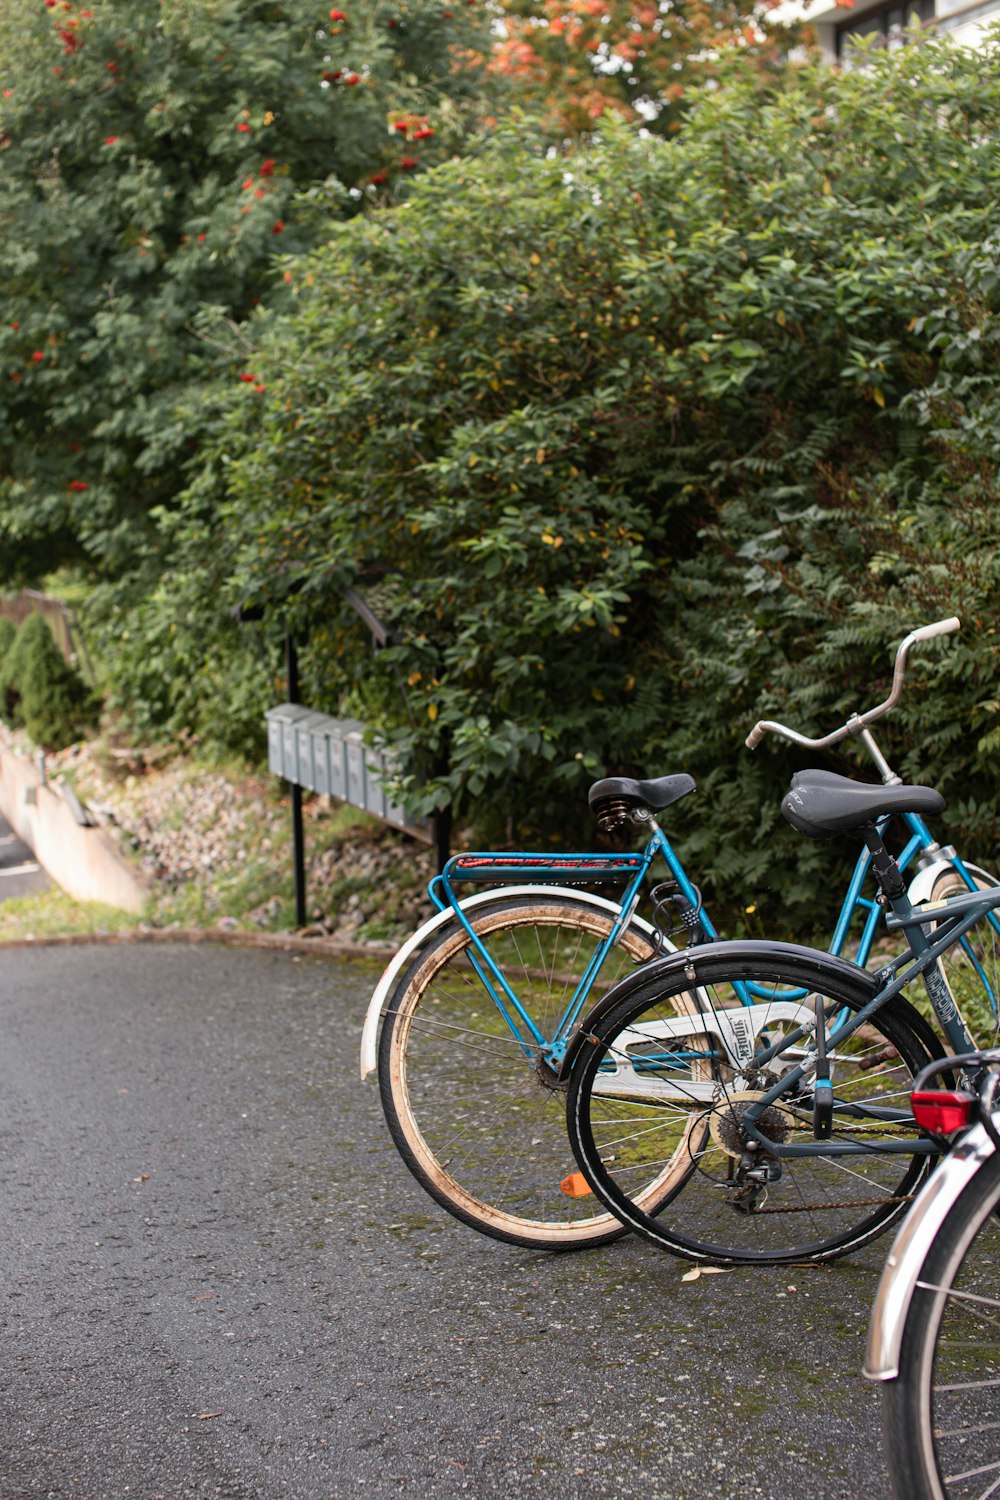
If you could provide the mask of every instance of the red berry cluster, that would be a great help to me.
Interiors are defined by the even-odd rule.
[[[81,23],[93,19],[93,13],[88,9],[81,10],[78,15],[73,15],[70,0],[44,0],[46,8],[60,13],[54,19],[56,35],[63,44],[63,52],[69,56],[81,49],[84,44],[79,28]]]
[[[430,139],[436,134],[435,129],[428,125],[426,118],[403,117],[392,122],[390,130],[403,140],[415,142]],[[404,154],[397,163],[398,170],[411,171],[419,167],[419,158],[411,154]],[[391,170],[385,167],[368,178],[370,185],[381,186],[388,182]]]

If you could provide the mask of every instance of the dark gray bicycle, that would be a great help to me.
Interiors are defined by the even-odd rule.
[[[816,838],[852,835],[865,842],[891,929],[905,937],[905,952],[876,974],[812,948],[774,942],[724,942],[695,947],[645,967],[614,987],[580,1025],[569,1061],[568,1122],[573,1151],[594,1194],[623,1224],[678,1255],[719,1264],[828,1260],[860,1248],[903,1216],[943,1148],[940,1138],[920,1128],[909,1105],[913,1080],[928,1065],[975,1049],[970,1019],[984,992],[997,994],[1000,885],[916,906],[882,836],[882,820],[896,814],[937,815],[945,805],[940,793],[927,787],[863,785],[828,772],[799,772],[781,808],[796,829]],[[970,994],[956,993],[941,971],[942,956],[958,947],[969,958]],[[732,1029],[750,1018],[739,997],[749,983],[756,997],[746,1044],[734,1053]],[[653,1213],[644,1211],[652,1182],[668,1187]],[[922,1008],[905,997],[910,986],[920,993]]]

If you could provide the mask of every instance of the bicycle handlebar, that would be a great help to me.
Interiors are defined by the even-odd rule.
[[[900,694],[905,674],[905,663],[909,649],[916,643],[959,630],[961,623],[959,617],[950,617],[915,629],[904,638],[897,649],[891,691],[883,703],[861,715],[852,714],[846,723],[826,736],[810,738],[774,721],[758,721],[744,741],[748,749],[755,750],[767,732],[776,734],[803,748],[822,749],[860,731],[864,726],[888,712],[896,703]]]

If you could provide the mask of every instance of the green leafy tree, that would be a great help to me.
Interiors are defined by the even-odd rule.
[[[290,621],[310,637],[305,669],[311,695],[345,694],[370,719],[417,747],[411,784],[430,776],[416,802],[471,806],[484,793],[525,825],[559,824],[589,771],[626,747],[635,682],[623,660],[623,631],[650,609],[651,552],[669,553],[670,495],[657,475],[619,439],[623,409],[608,372],[617,369],[635,400],[631,419],[640,425],[652,416],[635,360],[645,343],[613,288],[636,235],[644,239],[642,208],[626,172],[616,184],[604,156],[575,164],[571,183],[564,163],[504,132],[476,163],[449,163],[422,179],[405,210],[353,225],[294,272],[295,312],[262,327],[257,366],[265,372],[264,422],[236,468],[229,464],[231,502],[222,514],[230,545],[233,597],[247,593],[276,621]],[[371,662],[368,636],[339,600],[349,584],[373,599],[397,641]]]
[[[67,662],[41,616],[32,614],[21,628],[23,633],[31,620],[39,620],[43,628],[34,627],[26,636],[19,664],[16,686],[20,696],[19,714],[29,735],[36,745],[51,750],[61,749],[75,741],[94,721],[94,703],[91,693],[75,668]]]
[[[8,702],[8,695],[5,683],[6,661],[8,654],[16,636],[16,628],[10,620],[4,617],[0,617],[0,718],[12,723],[12,712],[13,704]]]
[[[470,162],[446,164],[422,180],[404,213],[346,226],[295,273],[295,311],[261,323],[262,420],[229,470],[232,575],[278,616],[310,625],[315,694],[352,691],[383,730],[411,747],[415,780],[430,773],[424,796],[514,810],[524,825],[547,811],[566,827],[591,775],[618,768],[649,774],[686,765],[707,783],[710,812],[691,803],[693,849],[717,882],[757,887],[773,864],[778,799],[792,761],[769,750],[751,760],[741,743],[754,718],[774,712],[819,729],[883,687],[894,641],[913,625],[954,612],[967,617],[959,651],[928,649],[894,733],[903,771],[940,782],[955,801],[955,828],[987,856],[997,827],[996,460],[999,419],[994,130],[1000,115],[997,45],[981,56],[934,44],[871,58],[867,72],[792,71],[764,93],[757,77],[736,77],[702,102],[672,142],[612,131],[568,165],[508,135]],[[342,584],[376,585],[398,643],[371,663],[362,631],[330,622]],[[791,836],[781,845],[788,868],[824,857]]]
[[[34,612],[27,616],[17,628],[0,661],[0,709],[7,722],[18,727],[23,727],[24,721],[21,704],[25,667],[28,654],[34,645],[45,637],[53,638],[42,614]]]
[[[769,930],[798,931],[829,883],[830,852],[786,832],[776,808],[796,758],[779,745],[748,755],[741,741],[756,717],[779,717],[819,733],[885,691],[893,644],[912,626],[956,612],[966,621],[961,639],[914,656],[910,693],[890,729],[890,752],[904,774],[940,785],[951,801],[949,829],[964,848],[993,864],[999,743],[995,520],[1000,421],[995,205],[999,192],[1000,50],[995,42],[976,55],[936,43],[879,56],[853,72],[798,68],[770,82],[734,64],[669,140],[606,125],[592,147],[560,160],[529,129],[504,131],[475,157],[443,164],[420,180],[404,210],[340,225],[317,251],[288,262],[290,306],[259,315],[253,367],[265,392],[234,391],[185,500],[164,531],[175,561],[143,623],[147,643],[178,598],[189,613],[170,649],[217,683],[225,632],[213,634],[205,600],[254,602],[275,638],[291,624],[304,644],[305,695],[320,708],[352,707],[405,752],[412,804],[449,802],[496,834],[581,836],[587,780],[604,772],[692,771],[704,790],[676,811],[688,853],[714,895],[778,886],[787,893]],[[369,635],[343,602],[344,586],[360,588],[394,634],[374,657]],[[164,713],[199,713],[186,685],[178,698],[167,685]]]
[[[33,611],[15,631],[9,620],[0,621],[0,715],[13,725],[25,728],[37,745],[52,749],[61,748],[75,739],[93,721],[95,709],[92,694],[75,668],[64,658],[43,615]]]
[[[0,10],[0,251],[5,269],[0,295],[0,571],[6,579],[33,580],[68,558],[107,578],[130,571],[150,537],[150,510],[173,501],[212,414],[216,379],[244,384],[250,400],[258,383],[232,328],[277,291],[272,266],[276,253],[306,249],[333,219],[353,213],[369,201],[400,196],[418,171],[459,147],[476,108],[479,14],[467,5],[450,13],[431,0],[379,7],[367,0],[343,0],[343,10],[309,0],[175,0],[94,0],[88,9],[66,0],[3,0]]]

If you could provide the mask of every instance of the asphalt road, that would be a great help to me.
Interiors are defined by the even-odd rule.
[[[0,1496],[87,1500],[331,1500],[359,1496],[669,1497],[673,1500],[766,1497],[776,1500],[879,1500],[888,1493],[879,1440],[877,1394],[859,1378],[865,1329],[880,1260],[879,1246],[834,1267],[736,1272],[681,1281],[686,1265],[632,1240],[573,1257],[526,1253],[484,1240],[439,1211],[412,1180],[389,1143],[374,1086],[358,1081],[357,1048],[371,973],[360,967],[256,951],[173,945],[0,950],[0,1312]]]

